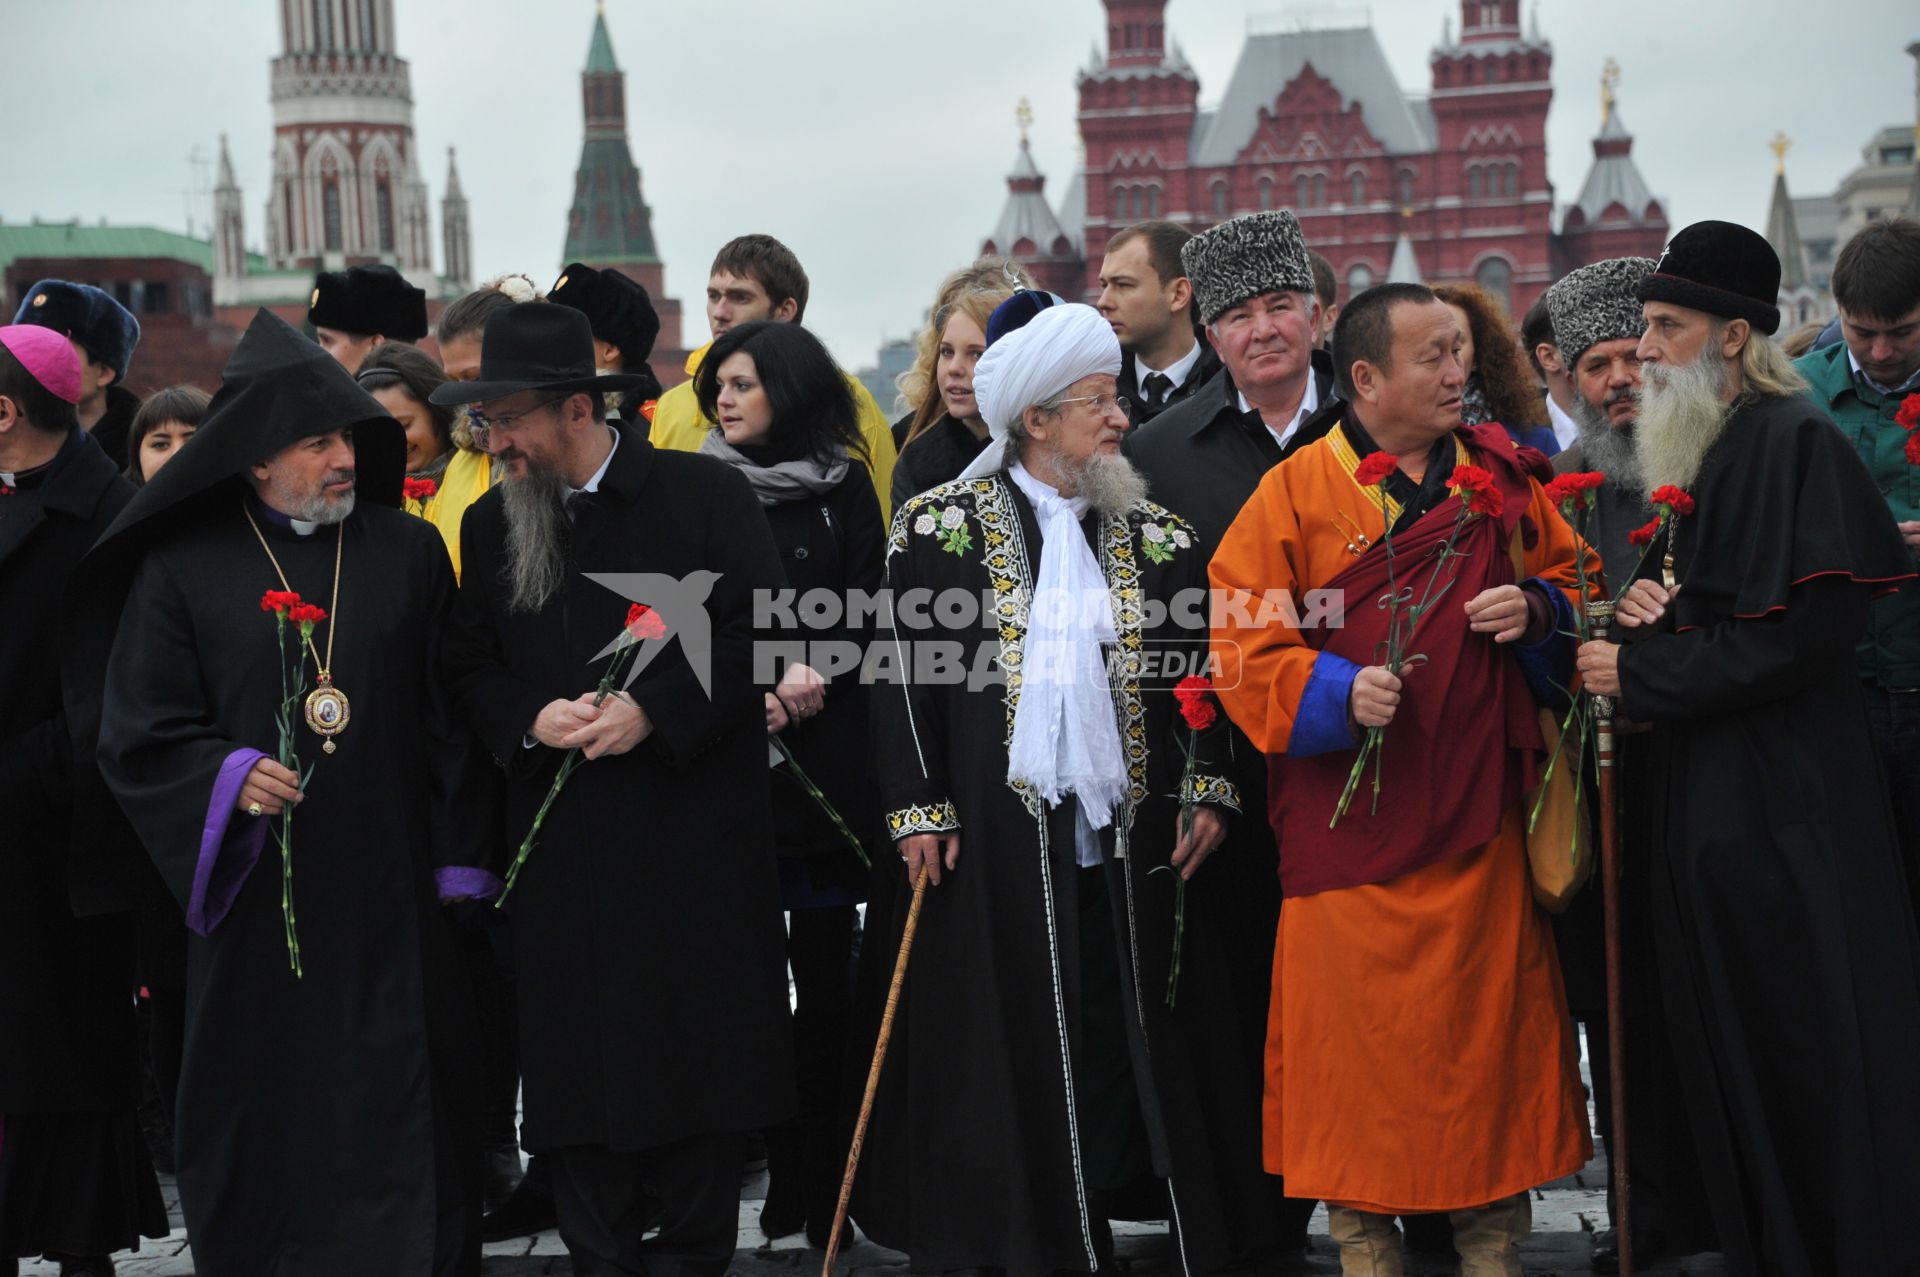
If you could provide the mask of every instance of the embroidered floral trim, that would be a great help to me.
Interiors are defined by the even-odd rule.
[[[1197,774],[1193,778],[1192,783],[1180,797],[1185,804],[1224,806],[1237,813],[1242,811],[1239,792],[1236,785],[1224,778]]]
[[[960,826],[953,802],[944,800],[937,803],[915,805],[886,813],[890,836],[894,841],[919,834],[957,830]]]
[[[1148,750],[1144,706],[1141,694],[1143,595],[1139,580],[1139,569],[1133,553],[1134,523],[1124,517],[1102,519],[1103,570],[1108,582],[1118,640],[1114,656],[1108,663],[1110,685],[1117,697],[1122,746],[1128,773],[1128,826],[1133,810],[1146,797]],[[1158,532],[1164,542],[1175,532],[1188,536],[1171,517],[1163,523],[1149,522],[1138,527],[1146,557],[1159,564],[1172,557],[1173,549],[1167,549],[1163,557],[1156,557],[1150,532]],[[1164,513],[1154,507],[1154,518]]]
[[[954,504],[938,510],[929,507],[918,514],[913,523],[913,529],[918,535],[934,535],[945,551],[960,555],[973,549],[974,543],[966,519],[966,512],[960,505]]]

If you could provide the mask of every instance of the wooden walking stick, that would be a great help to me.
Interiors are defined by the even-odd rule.
[[[1602,875],[1608,1036],[1608,1068],[1612,1101],[1612,1119],[1607,1148],[1614,1188],[1619,1275],[1631,1277],[1634,1271],[1625,1056],[1626,1027],[1623,1014],[1617,773],[1615,753],[1614,698],[1595,695],[1591,706],[1596,726],[1596,758],[1599,796],[1600,870]],[[1613,618],[1614,604],[1604,600],[1587,603],[1590,627],[1595,637],[1604,640]]]
[[[832,1277],[848,1212],[851,1193],[897,1011],[929,876],[929,864],[923,863],[915,882],[912,899],[904,928],[857,1122],[854,1130],[830,1236],[822,1268],[822,1277]]]

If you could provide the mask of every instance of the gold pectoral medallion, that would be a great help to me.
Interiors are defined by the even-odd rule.
[[[317,687],[307,697],[304,704],[304,716],[307,726],[314,732],[324,738],[323,751],[329,754],[335,753],[337,746],[332,738],[344,731],[350,721],[351,707],[346,695],[333,685],[328,674],[319,674]]]

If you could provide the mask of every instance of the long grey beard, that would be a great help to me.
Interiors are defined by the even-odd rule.
[[[1092,509],[1106,515],[1120,515],[1146,500],[1148,489],[1147,479],[1123,456],[1096,453],[1079,462],[1055,461],[1054,470],[1073,485],[1074,495],[1085,499]]]
[[[294,488],[278,475],[270,477],[268,484],[271,506],[295,521],[325,525],[331,525],[343,522],[352,514],[357,493],[352,491],[337,502],[329,500],[324,490],[326,484],[353,480],[355,472],[350,470],[335,470],[327,473],[314,490],[302,491]]]
[[[502,482],[503,505],[507,523],[507,560],[503,575],[509,590],[508,605],[512,612],[533,613],[542,609],[558,591],[565,575],[565,555],[570,528],[563,503],[569,487],[559,474],[530,467],[522,477],[509,477]]]
[[[1703,461],[1726,427],[1731,408],[1722,400],[1730,378],[1724,361],[1714,356],[1712,344],[1691,364],[1676,366],[1665,363],[1645,363],[1642,368],[1643,383],[1634,443],[1642,477],[1649,491],[1668,484],[1688,489],[1697,477]]]
[[[1576,425],[1584,463],[1589,470],[1599,471],[1611,482],[1634,492],[1644,492],[1640,463],[1635,445],[1636,423],[1631,421],[1621,426],[1614,425],[1606,410],[1617,396],[1609,396],[1608,404],[1596,408],[1582,394],[1573,395],[1571,415]],[[1632,398],[1637,392],[1628,389],[1618,393],[1618,398]]]

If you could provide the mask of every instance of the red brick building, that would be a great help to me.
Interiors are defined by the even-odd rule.
[[[1201,80],[1166,30],[1164,0],[1107,0],[1107,51],[1080,73],[1078,122],[1086,154],[1057,214],[1046,204],[1044,183],[1023,138],[1004,212],[984,250],[1012,254],[1056,291],[1094,293],[1106,243],[1115,231],[1138,220],[1162,216],[1198,230],[1250,210],[1289,208],[1299,216],[1309,244],[1332,261],[1343,296],[1390,277],[1397,253],[1428,281],[1476,281],[1521,313],[1559,274],[1593,260],[1631,253],[1658,256],[1668,235],[1667,216],[1632,163],[1630,135],[1612,109],[1610,86],[1593,170],[1575,204],[1559,211],[1548,172],[1546,134],[1553,50],[1536,28],[1522,32],[1519,0],[1461,0],[1457,39],[1449,16],[1430,58],[1430,82],[1419,96],[1402,90],[1371,27],[1251,34],[1216,108],[1200,109]]]

